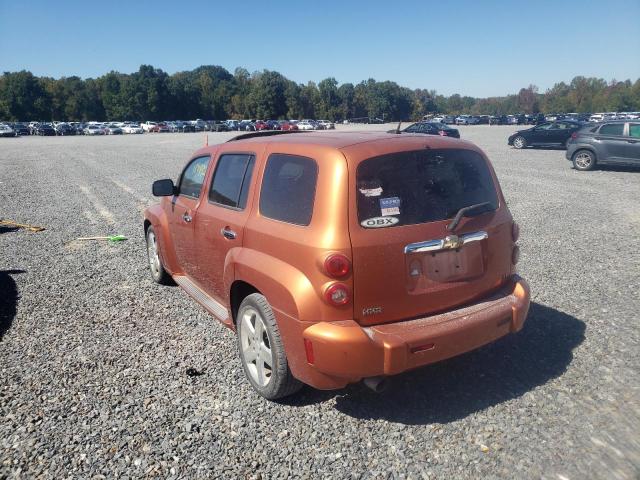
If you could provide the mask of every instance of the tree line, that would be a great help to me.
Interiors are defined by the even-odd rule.
[[[211,119],[245,118],[280,119],[320,118],[335,121],[362,117],[379,118],[391,121],[418,119],[427,114],[471,114],[486,115],[612,111],[640,111],[640,80],[608,81],[597,78],[576,77],[569,83],[560,82],[541,94],[533,84],[514,94],[500,97],[478,98],[454,94],[447,97],[429,89],[409,89],[391,81],[366,80],[354,85],[350,83],[338,84],[335,78],[327,78],[317,83],[299,84],[274,71],[249,72],[243,68],[237,68],[233,74],[219,66],[204,66],[170,75],[152,66],[142,65],[136,73],[126,74],[112,71],[100,77],[84,79],[74,76],[58,78],[38,77],[28,71],[6,72],[0,77],[0,120],[13,121],[21,120],[68,121]]]

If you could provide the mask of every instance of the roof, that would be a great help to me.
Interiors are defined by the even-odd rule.
[[[422,134],[411,134],[405,133],[399,134],[383,132],[326,132],[307,131],[288,134],[257,136],[235,140],[234,143],[251,144],[302,144],[322,146],[332,148],[341,149],[358,144],[366,143],[370,143],[382,140],[387,141],[400,141],[411,138],[430,141],[440,144],[439,140],[459,142],[469,145],[471,144],[463,140]]]

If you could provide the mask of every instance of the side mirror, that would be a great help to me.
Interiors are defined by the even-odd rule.
[[[152,187],[152,194],[155,196],[173,196],[176,192],[176,187],[171,179],[164,179],[158,180],[153,182]]]

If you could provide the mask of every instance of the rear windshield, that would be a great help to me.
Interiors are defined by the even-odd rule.
[[[475,210],[471,215],[478,215],[498,208],[498,198],[491,174],[485,161],[481,155],[474,151],[462,149],[450,149],[426,150],[403,152],[376,157],[363,161],[357,168],[357,198],[358,222],[365,228],[387,227],[418,224],[443,220],[454,217],[460,208],[486,202],[490,202],[487,206]]]

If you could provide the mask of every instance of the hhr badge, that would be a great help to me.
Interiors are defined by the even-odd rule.
[[[382,307],[378,306],[374,307],[364,308],[362,311],[363,316],[378,314],[382,313]]]

